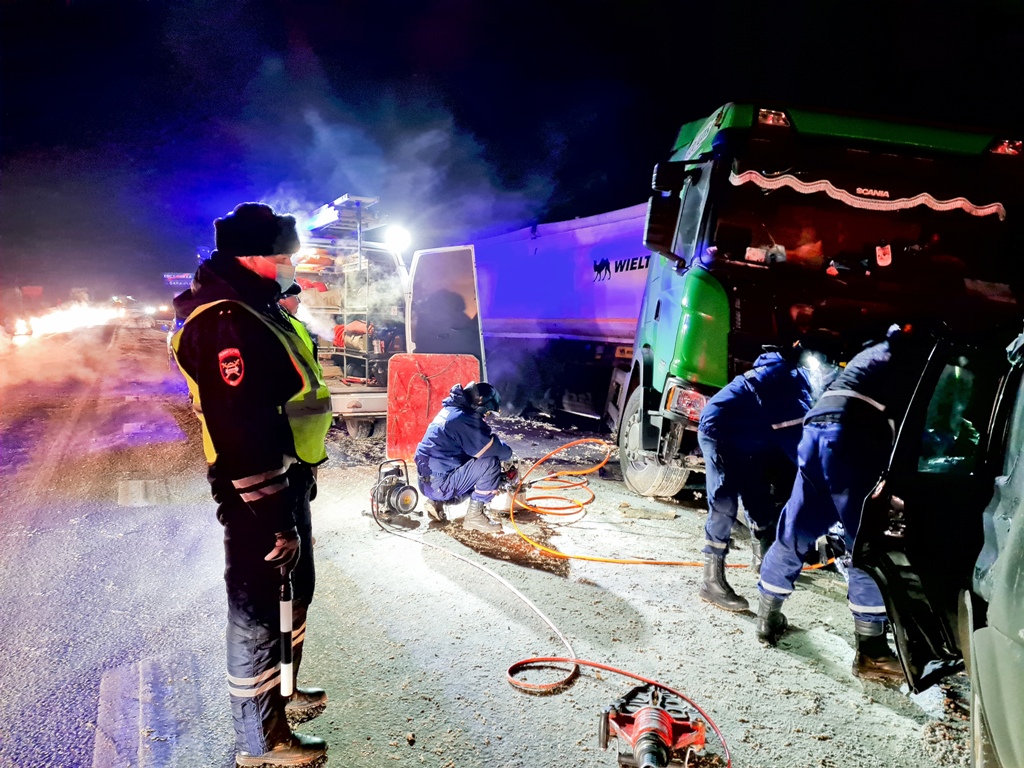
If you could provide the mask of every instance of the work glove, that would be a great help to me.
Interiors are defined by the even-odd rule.
[[[275,548],[263,558],[272,566],[282,569],[282,573],[286,574],[293,570],[299,559],[301,548],[300,537],[294,528],[287,531],[275,533]]]

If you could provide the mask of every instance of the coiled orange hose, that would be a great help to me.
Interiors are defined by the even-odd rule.
[[[552,557],[604,563],[698,567],[703,567],[703,561],[661,560],[646,558],[617,558],[567,554],[541,544],[522,531],[515,519],[516,506],[541,515],[565,517],[580,514],[596,497],[584,476],[595,472],[607,464],[616,446],[608,441],[597,438],[583,438],[565,444],[548,453],[537,461],[524,473],[520,475],[517,486],[512,495],[510,510],[511,523],[520,537],[535,548]],[[602,461],[583,469],[571,470],[558,470],[531,483],[526,483],[527,478],[542,465],[563,451],[584,444],[597,444],[607,449]],[[556,494],[549,494],[526,496],[518,500],[525,484],[536,490],[573,490],[585,491],[588,497],[582,500]],[[826,567],[835,561],[831,557],[826,563],[806,566],[802,570],[815,570]],[[749,568],[747,564],[738,563],[725,566],[731,568]],[[536,503],[543,501],[561,502],[560,507]],[[585,478],[581,480],[570,480],[569,477]]]

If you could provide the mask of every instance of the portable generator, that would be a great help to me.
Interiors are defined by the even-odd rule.
[[[371,491],[371,511],[373,516],[399,514],[404,515],[416,512],[419,496],[417,489],[410,484],[407,465],[403,459],[390,459],[379,464],[377,480]]]

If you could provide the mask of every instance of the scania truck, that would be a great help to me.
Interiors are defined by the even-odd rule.
[[[644,229],[644,246],[652,252],[629,365],[620,365],[612,378],[608,420],[616,427],[624,480],[632,491],[645,496],[673,496],[704,467],[695,436],[701,412],[708,399],[735,376],[749,369],[765,345],[789,344],[809,331],[829,332],[844,343],[847,358],[894,322],[915,322],[1012,339],[1021,324],[1022,221],[1024,214],[1024,141],[1013,135],[886,121],[769,104],[728,103],[706,118],[683,125],[668,160],[655,167]]]

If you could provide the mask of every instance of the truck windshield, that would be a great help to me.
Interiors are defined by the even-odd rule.
[[[769,191],[755,184],[734,182],[724,186],[718,209],[714,241],[720,256],[730,260],[766,263],[784,262],[814,270],[828,270],[831,275],[905,281],[948,278],[970,290],[983,292],[991,300],[1014,302],[1008,286],[1012,283],[1013,228],[1001,205],[980,216],[960,208],[937,210],[924,204],[902,210],[884,210],[885,201],[878,201],[878,210],[864,210],[835,199],[822,192],[808,193],[784,187]]]

